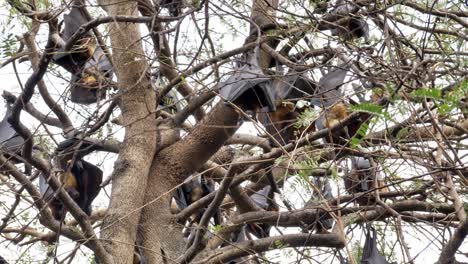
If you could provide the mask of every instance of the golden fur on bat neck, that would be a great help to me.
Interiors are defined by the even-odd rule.
[[[345,119],[349,114],[347,107],[343,102],[339,102],[326,111],[325,118],[325,126],[328,128],[333,126],[337,124],[341,121]]]

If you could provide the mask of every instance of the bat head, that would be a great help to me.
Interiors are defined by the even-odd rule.
[[[325,124],[327,128],[329,128],[333,126],[338,124],[348,116],[348,111],[346,106],[344,103],[340,102],[340,103],[334,105],[328,110],[327,111],[325,115]]]

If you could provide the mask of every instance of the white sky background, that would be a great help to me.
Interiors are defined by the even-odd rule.
[[[245,22],[241,23],[237,20],[233,21],[232,17],[224,16],[225,21],[220,21],[218,17],[210,17],[211,36],[215,36],[214,42],[223,50],[217,50],[218,53],[242,46],[250,26]],[[406,240],[410,248],[413,257],[420,254],[414,263],[433,263],[438,257],[439,250],[433,245],[428,246],[434,240],[440,239],[436,233],[431,233],[431,226],[422,226],[430,231],[415,233],[413,228],[403,221]],[[31,248],[21,248],[0,239],[0,254],[8,260],[15,260],[24,253],[30,255],[33,262],[43,260],[45,255],[42,247],[37,243]],[[178,45],[180,55],[185,51],[192,52],[194,46],[199,47],[200,39],[191,20],[186,19],[182,24],[180,35],[190,35],[190,38],[180,38]],[[20,90],[11,64],[0,69],[0,77],[2,81],[0,91],[7,90],[18,96]],[[293,177],[284,188],[288,199],[295,208],[301,208],[304,203],[304,187],[294,183]],[[62,70],[65,80],[57,78],[48,73],[44,79],[48,85],[49,91],[54,97],[59,98],[66,89],[68,84],[69,73]],[[95,105],[85,107],[69,102],[64,107],[69,114],[77,128],[87,120],[83,118],[89,115],[86,110],[94,111]],[[108,178],[112,171],[115,154],[96,153],[88,156],[87,160],[97,163],[104,172],[104,179]],[[297,255],[291,249],[267,253],[273,260],[282,263],[297,263]],[[5,189],[0,186],[0,218],[7,212],[14,196],[10,193],[2,193]],[[109,185],[100,194],[93,204],[93,208],[101,208],[106,207],[110,190]],[[17,64],[18,74],[24,84],[32,72],[28,63]],[[58,253],[67,255],[75,245],[62,237]],[[21,120],[30,128],[37,128],[40,123],[23,111]],[[123,136],[123,130],[113,125],[111,134],[106,128],[103,132],[103,136],[111,136],[117,139],[121,140]],[[50,112],[37,94],[31,100],[35,107],[45,113]],[[415,168],[408,171],[408,164],[398,167],[398,173],[407,178],[409,173],[422,173]],[[239,133],[257,134],[255,127],[250,123],[246,123],[239,129]],[[20,34],[26,32],[19,22],[15,21],[7,33]],[[384,237],[380,236],[379,242],[393,243],[396,237],[394,232],[386,231]],[[0,8],[0,30],[8,18],[6,8]],[[62,141],[61,131],[52,127],[48,127],[58,142]],[[359,232],[355,232],[355,239],[363,244],[364,236]],[[214,84],[209,82],[204,82],[208,87],[193,85],[199,89],[212,88]],[[248,9],[239,4],[235,11],[245,10],[244,14],[249,15]],[[188,63],[190,58],[180,56],[177,61]],[[2,117],[5,111],[3,102],[0,102],[0,117]],[[85,263],[84,257],[77,257],[73,263]],[[414,33],[414,31],[402,26],[405,30],[406,35]],[[289,233],[297,232],[297,229],[287,229],[282,232]],[[240,32],[232,36],[230,26]],[[317,81],[320,76],[319,71],[313,71]],[[147,32],[146,28],[142,26],[142,35],[146,36]],[[468,251],[466,243],[462,246],[464,253]],[[4,39],[6,33],[0,33],[0,41]],[[325,41],[321,39],[316,47],[321,46]],[[203,21],[199,20],[199,26],[203,29]],[[45,133],[43,127],[39,127],[40,133]],[[37,213],[34,208],[30,214],[33,215]],[[401,252],[398,244],[395,252]],[[315,249],[311,249],[311,255],[315,255]],[[39,39],[45,40],[43,35],[39,35]],[[38,47],[43,47],[44,43],[40,42]],[[144,45],[151,48],[151,42]],[[4,6],[4,1],[0,0],[0,5]],[[202,11],[197,17],[203,17]],[[25,209],[30,205],[24,204]],[[461,257],[457,260],[464,261]],[[376,221],[376,225],[382,224]],[[422,237],[424,233],[428,237]],[[277,233],[273,230],[272,235]],[[375,25],[371,24],[371,29]],[[370,32],[375,34],[375,30]],[[304,259],[303,263],[308,263]],[[323,263],[332,261],[328,260]]]

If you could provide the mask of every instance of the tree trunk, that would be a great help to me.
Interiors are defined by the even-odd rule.
[[[155,104],[156,100],[154,91],[146,74],[149,67],[145,58],[140,39],[139,25],[127,23],[111,23],[109,27],[113,53],[114,68],[120,85],[119,90],[122,94],[118,102],[122,115],[125,128],[125,135],[123,147],[120,151],[118,159],[115,164],[110,204],[108,214],[104,220],[101,233],[101,237],[105,242],[106,251],[114,257],[115,263],[132,263],[133,259],[134,243],[144,197],[144,192],[151,163],[150,157],[154,155],[156,148],[156,121],[154,115]],[[101,0],[100,2],[110,16],[119,15],[137,15],[135,2],[125,1]]]

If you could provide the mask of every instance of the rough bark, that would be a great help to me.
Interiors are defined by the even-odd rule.
[[[122,94],[118,102],[122,115],[125,128],[125,138],[112,176],[113,180],[110,204],[108,214],[104,220],[101,236],[106,242],[106,250],[113,256],[115,263],[132,263],[134,246],[137,228],[140,217],[140,209],[143,203],[144,192],[151,163],[151,159],[146,158],[154,155],[156,148],[156,120],[152,112],[155,108],[155,93],[147,77],[148,64],[145,59],[140,39],[138,24],[118,23],[111,23],[109,27],[111,42],[113,49],[113,60],[115,64],[115,70],[120,85],[119,90]],[[101,0],[100,4],[104,7],[109,15],[137,15],[135,2],[127,1]]]
[[[198,169],[213,155],[220,149],[225,142],[237,131],[239,115],[233,108],[227,106],[223,103],[219,103],[205,119],[183,140],[158,153],[155,157],[149,178],[145,196],[145,206],[142,213],[141,226],[145,256],[150,263],[164,263],[163,254],[168,262],[183,254],[185,243],[182,238],[181,232],[182,226],[172,222],[173,218],[169,211],[170,191]],[[254,2],[251,18],[259,27],[272,23],[274,11],[273,7],[277,7],[278,1],[265,1],[261,0]],[[270,56],[261,53],[261,64],[265,67],[270,64]]]
[[[172,260],[181,255],[185,249],[185,243],[182,238],[181,226],[175,223],[169,209],[169,202],[171,191],[206,162],[238,128],[238,113],[232,108],[220,103],[194,130],[191,134],[184,139],[158,153],[154,158],[145,194],[145,207],[143,208],[140,226],[144,243],[145,255],[150,263],[163,263],[162,257],[162,249],[168,260]]]

